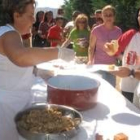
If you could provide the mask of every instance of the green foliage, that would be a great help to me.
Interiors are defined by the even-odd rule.
[[[116,7],[117,14],[116,17],[117,17],[116,22],[123,30],[124,31],[125,31],[133,27],[135,27],[136,22],[135,18],[136,14],[135,15],[136,11],[136,8],[133,4],[132,6],[130,2],[129,4],[131,5],[124,5],[126,4],[122,5],[124,4],[118,5]]]
[[[108,4],[105,0],[92,0],[93,2],[92,1],[93,9],[94,11],[98,9],[102,9],[104,6]]]
[[[135,26],[135,17],[136,9],[140,7],[140,0],[65,0],[63,8],[65,11],[65,15],[68,20],[71,20],[72,13],[74,10],[78,10],[88,15],[89,16],[93,14],[95,10],[100,9],[101,9],[105,6],[109,4],[113,5],[116,9],[116,24],[123,29],[123,31],[127,30],[132,27]],[[1,6],[2,0],[0,0],[0,16],[2,15]]]
[[[136,3],[136,8],[140,8],[140,0],[137,0]]]
[[[72,17],[72,13],[74,10],[73,5],[73,1],[72,0],[68,1],[66,0],[64,1],[65,5],[64,4],[62,8],[65,10],[65,16],[69,21]]]
[[[93,14],[93,9],[92,0],[65,0],[65,2],[63,3],[65,3],[63,7],[65,11],[65,14],[66,18],[70,20],[72,15],[72,13],[74,10],[78,10],[82,12],[83,13],[84,13],[89,16],[91,15],[92,12]]]
[[[0,0],[0,18],[2,15],[2,6],[1,8],[2,4],[2,0]],[[1,21],[0,19],[0,23],[1,25]]]
[[[116,9],[116,24],[120,27],[121,27],[123,31],[125,31],[135,26],[135,17],[136,9],[139,2],[140,5],[140,0],[134,0],[136,1],[132,0],[92,0],[93,2],[93,8],[94,10],[103,8],[104,6],[109,4],[113,5]]]
[[[140,7],[140,0],[65,0],[65,3],[64,8],[66,12],[66,16],[69,20],[71,18],[72,12],[72,11],[76,10],[80,10],[80,11],[85,13],[89,16],[92,15],[93,12],[98,9],[102,9],[105,6],[109,4],[113,5],[116,9],[116,24],[120,27],[121,27],[123,31],[125,31],[135,26],[135,17],[136,9]]]
[[[92,4],[92,0],[77,0],[73,1],[73,6],[74,10],[78,10],[82,12],[83,13],[84,13],[89,16],[91,16],[89,15],[93,12],[92,8],[93,8]]]

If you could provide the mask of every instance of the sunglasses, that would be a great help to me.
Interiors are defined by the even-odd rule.
[[[87,22],[85,21],[78,21],[78,24],[85,24]]]
[[[114,15],[112,14],[105,14],[104,17],[114,17]]]

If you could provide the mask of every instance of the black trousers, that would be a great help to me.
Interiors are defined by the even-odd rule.
[[[124,96],[125,97],[131,102],[133,102],[133,98],[134,94],[135,93],[122,91],[122,93]]]

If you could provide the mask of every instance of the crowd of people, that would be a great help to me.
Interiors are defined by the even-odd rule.
[[[1,20],[0,33],[0,105],[0,123],[1,121],[0,130],[0,140],[20,140],[16,130],[14,120],[15,114],[31,103],[31,94],[30,92],[32,84],[34,80],[33,70],[35,65],[44,62],[59,58],[69,61],[73,60],[75,57],[88,57],[87,65],[102,64],[110,65],[115,64],[117,59],[122,57],[122,66],[117,70],[113,70],[109,72],[101,71],[96,72],[99,74],[106,80],[115,87],[116,75],[122,77],[121,87],[122,93],[126,98],[132,102],[134,97],[135,102],[139,107],[139,94],[136,94],[137,86],[139,87],[140,71],[139,72],[140,64],[140,51],[139,47],[140,41],[140,9],[138,9],[136,19],[137,27],[128,31],[123,34],[121,29],[115,25],[115,20],[116,12],[114,6],[108,5],[95,11],[93,21],[89,19],[90,16],[78,11],[74,11],[72,14],[72,20],[68,21],[64,16],[64,10],[60,8],[55,19],[52,11],[40,11],[36,13],[36,20],[34,16],[35,10],[35,0],[3,0],[2,5],[3,15]],[[128,52],[136,52],[136,63],[129,65],[127,62]],[[114,47],[117,47],[114,52]]]
[[[139,65],[135,64],[136,65],[128,65],[126,61],[129,51],[133,51],[137,52],[137,57],[139,54],[138,47],[136,47],[139,43],[137,38],[133,39],[136,35],[139,37],[138,30],[139,32],[139,12],[137,12],[136,21],[137,27],[126,32],[126,33],[122,34],[122,29],[115,25],[116,12],[114,6],[108,5],[101,9],[97,9],[94,13],[94,15],[91,19],[90,16],[83,13],[79,11],[74,11],[72,14],[72,19],[73,20],[69,21],[64,18],[64,9],[58,9],[58,16],[54,19],[53,14],[50,10],[44,14],[44,18],[38,14],[39,13],[43,14],[43,11],[39,11],[36,18],[41,20],[39,25],[38,23],[38,31],[33,33],[33,47],[37,46],[34,42],[36,42],[35,36],[39,36],[41,39],[40,43],[43,43],[43,45],[40,44],[39,46],[48,47],[56,47],[69,48],[73,49],[77,57],[87,57],[87,65],[100,64],[105,64],[109,65],[116,64],[117,60],[122,61],[122,65],[126,71],[126,67],[133,71],[139,69]],[[124,96],[133,103],[134,93],[137,88],[139,81],[138,79],[132,78],[128,75],[127,77],[123,77],[121,81],[120,88]],[[97,72],[103,78],[109,82],[112,86],[116,87],[116,76],[122,76],[123,67],[122,66],[121,70],[108,72],[102,70]],[[112,44],[114,44],[113,40],[116,40],[119,50],[115,55],[110,55],[111,50],[109,49]],[[33,25],[33,29],[39,21],[35,21],[38,22]],[[48,17],[46,15],[49,12]],[[42,23],[44,25],[42,28]],[[45,17],[47,17],[46,19],[45,21]]]

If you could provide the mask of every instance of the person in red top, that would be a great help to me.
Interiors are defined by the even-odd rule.
[[[56,25],[53,26],[49,29],[47,38],[50,43],[51,47],[55,47],[59,45],[61,46],[61,45],[64,41],[63,32],[63,28],[62,28],[64,20],[64,18],[59,16],[60,17],[56,17]]]

